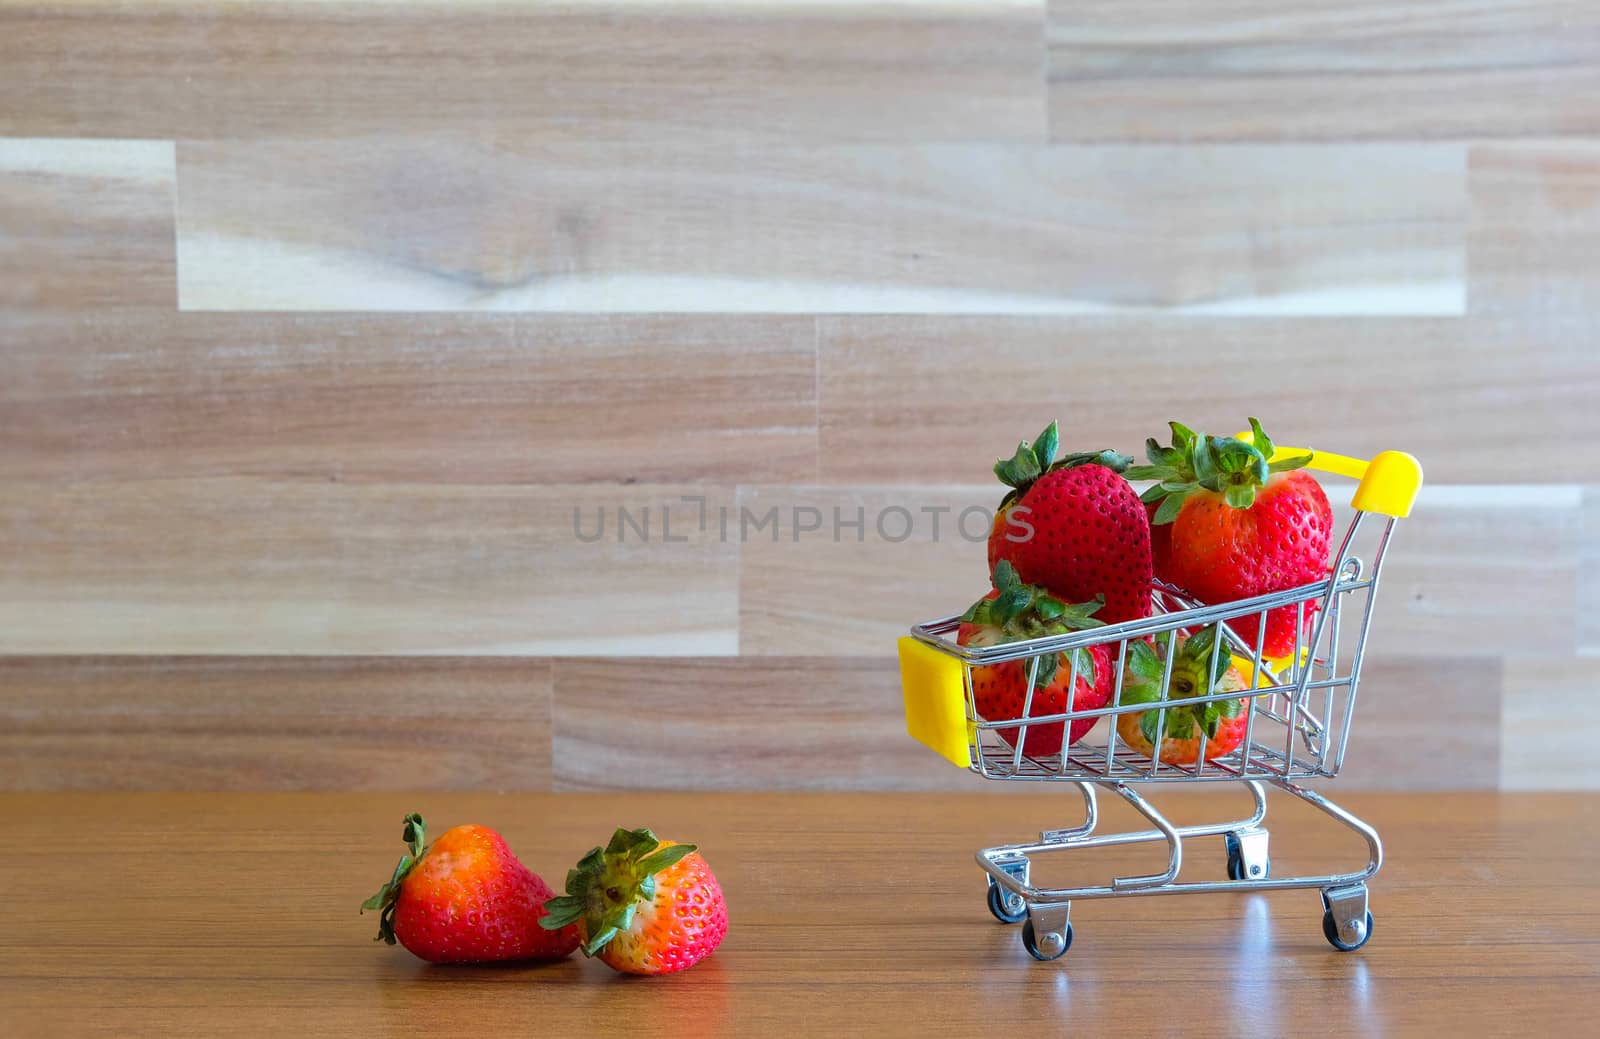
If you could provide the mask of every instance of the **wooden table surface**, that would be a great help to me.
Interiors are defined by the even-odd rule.
[[[1061,962],[1034,964],[1011,929],[989,918],[973,850],[1075,821],[1076,797],[979,795],[406,795],[43,794],[0,796],[9,839],[0,912],[0,1004],[11,1022],[0,1031],[15,1036],[422,1035],[448,1026],[483,1034],[577,1035],[630,1022],[644,1034],[687,1035],[1061,1033],[1090,1025],[1105,1036],[1205,1030],[1265,1037],[1310,1031],[1367,1036],[1459,1030],[1471,1034],[1586,1032],[1600,1003],[1600,830],[1591,799],[1583,796],[1352,794],[1344,803],[1380,827],[1389,859],[1372,886],[1374,937],[1363,951],[1340,955],[1324,942],[1315,892],[1110,900],[1074,904],[1075,945]],[[627,979],[581,958],[546,967],[438,968],[371,941],[375,919],[356,915],[357,904],[386,878],[400,851],[399,820],[416,808],[437,827],[474,820],[500,829],[526,863],[551,879],[621,822],[700,842],[730,898],[731,933],[717,955],[686,974],[660,980]],[[1360,864],[1361,844],[1301,805],[1275,797],[1270,815],[1274,875]],[[1149,846],[1058,855],[1055,876],[1089,880],[1156,865]],[[1238,790],[1170,797],[1175,819],[1223,818],[1245,807]],[[1221,875],[1220,840],[1193,847],[1185,875]],[[1123,807],[1106,804],[1102,826],[1134,822]]]

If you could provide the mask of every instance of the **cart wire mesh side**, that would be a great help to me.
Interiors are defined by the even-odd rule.
[[[1002,922],[1023,922],[1023,944],[1037,960],[1056,959],[1071,945],[1070,902],[1077,898],[1312,887],[1322,894],[1324,935],[1336,949],[1358,949],[1372,934],[1366,882],[1382,865],[1382,845],[1374,828],[1300,783],[1337,777],[1344,764],[1382,567],[1400,519],[1408,515],[1421,484],[1421,468],[1412,456],[1387,451],[1370,462],[1317,452],[1311,467],[1358,479],[1353,514],[1325,580],[1252,598],[1217,604],[1200,604],[1176,587],[1158,581],[1152,589],[1153,616],[1104,627],[984,647],[958,644],[959,616],[917,624],[899,646],[907,722],[911,734],[953,762],[991,780],[1073,783],[1084,801],[1084,821],[1069,828],[1043,830],[1038,841],[983,849],[976,856],[989,878],[989,908]],[[1366,868],[1352,872],[1288,877],[1271,877],[1265,816],[1267,784],[1312,805],[1365,839],[1369,854]],[[1148,841],[1166,842],[1169,867],[1160,874],[1112,878],[1102,885],[1047,889],[1030,884],[1032,858],[1046,852]],[[1205,727],[1194,726],[1199,744],[1192,762],[1163,761],[1119,737],[1117,721],[1132,715],[1156,714],[1151,750],[1162,748],[1169,711],[1225,701],[1242,703],[1243,737],[1233,749],[1208,748]],[[1254,803],[1251,814],[1220,823],[1175,827],[1135,788],[1144,784],[1226,781],[1244,783]],[[1115,671],[1109,705],[1033,715],[1034,680],[1042,659],[1058,653],[1061,669],[1071,669],[1067,689],[1077,688],[1079,650],[1106,646]],[[1174,697],[1171,680],[1175,648],[1183,638],[1213,626],[1208,675],[1231,666],[1244,678],[1242,689]],[[985,720],[976,707],[974,672],[1021,661],[1027,673],[1027,698],[1019,717]],[[1125,702],[1130,647],[1139,642],[1167,646],[1158,697]],[[1222,836],[1229,881],[1179,881],[1186,839]],[[1115,793],[1145,817],[1149,830],[1098,834],[1097,789]],[[1269,610],[1295,610],[1293,651],[1275,660],[1262,653]],[[1061,750],[1047,755],[1025,753],[1029,731],[1051,729]],[[1084,737],[1067,746],[1066,732],[1085,720],[1095,723]],[[1237,631],[1255,631],[1253,643]]]

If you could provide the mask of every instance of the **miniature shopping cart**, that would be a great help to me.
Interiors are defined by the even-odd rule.
[[[988,906],[1005,923],[1023,922],[1022,944],[1038,960],[1056,960],[1072,945],[1071,901],[1135,895],[1318,888],[1323,901],[1323,934],[1335,948],[1347,951],[1363,946],[1373,931],[1366,884],[1383,862],[1381,842],[1373,827],[1300,782],[1336,777],[1344,763],[1372,611],[1384,559],[1398,520],[1408,515],[1422,481],[1421,467],[1411,455],[1388,451],[1366,461],[1317,451],[1309,467],[1357,480],[1351,521],[1326,580],[1244,600],[1203,606],[1164,582],[1153,587],[1154,615],[1146,619],[987,647],[957,645],[958,616],[918,624],[899,644],[907,724],[910,734],[957,765],[993,780],[1076,783],[1085,804],[1085,820],[1075,827],[1042,831],[1037,841],[986,848],[976,855],[989,880]],[[1363,838],[1369,851],[1367,866],[1353,873],[1272,877],[1265,820],[1267,783],[1316,807]],[[1167,638],[1219,624],[1211,650],[1213,668],[1226,644],[1245,689],[1171,699],[1172,653],[1168,652],[1158,701],[1122,703],[1130,642]],[[1160,748],[1167,710],[1242,698],[1245,733],[1236,749],[1208,760],[1203,740],[1192,765],[1162,762],[1118,739],[1116,720],[1121,715],[1158,711],[1153,747]],[[1161,874],[1116,877],[1097,885],[1048,889],[1030,883],[1032,858],[1050,852],[1164,840],[1169,862]],[[1078,649],[1105,644],[1115,655],[1114,693],[1109,706],[1029,717],[1039,659],[1055,653],[1073,668],[1068,688],[1076,688]],[[1206,825],[1176,826],[1134,788],[1142,783],[1242,782],[1255,801],[1247,818]],[[1029,693],[1021,718],[984,720],[974,707],[973,669],[1011,661],[1027,661]],[[1223,837],[1229,880],[1178,880],[1189,838]],[[1024,753],[1029,727],[1062,726],[1090,717],[1101,720],[1083,739],[1046,757]],[[1108,789],[1141,813],[1154,828],[1122,833],[1097,833],[1097,787]],[[1296,610],[1294,652],[1279,660],[1262,656],[1267,611],[1286,607]],[[1240,637],[1229,622],[1255,617],[1255,645]],[[1307,452],[1280,447],[1274,458]]]

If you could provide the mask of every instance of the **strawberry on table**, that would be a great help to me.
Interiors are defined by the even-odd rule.
[[[1169,543],[1155,575],[1186,590],[1203,603],[1218,604],[1321,581],[1328,576],[1332,510],[1320,484],[1303,467],[1312,459],[1309,453],[1271,462],[1275,447],[1256,419],[1250,418],[1253,442],[1201,434],[1173,421],[1173,446],[1163,447],[1152,439],[1146,445],[1151,464],[1128,469],[1128,478],[1159,481],[1142,496],[1154,509],[1150,516],[1152,539]],[[1303,614],[1307,632],[1320,600],[1309,598],[1300,609],[1293,603],[1268,612],[1262,650],[1270,658],[1293,654],[1297,616]],[[1228,621],[1230,628],[1253,647],[1260,632],[1255,615]]]
[[[617,829],[606,848],[595,847],[567,874],[565,895],[548,900],[541,926],[556,929],[578,926],[585,956],[596,956],[617,971],[643,975],[660,975],[686,970],[713,953],[727,932],[728,918],[725,900],[717,879],[694,845],[659,840],[649,829]]]
[[[533,959],[558,959],[569,955],[579,944],[576,927],[551,930],[538,926],[545,902],[553,893],[540,877],[517,860],[502,837],[490,828],[473,825],[455,826],[427,843],[424,819],[415,812],[405,817],[402,838],[408,846],[388,883],[362,905],[362,910],[380,910],[379,940],[399,944],[422,959],[435,963],[465,963]]]
[[[980,718],[992,722],[1023,718],[1025,706],[1029,718],[1104,707],[1110,702],[1114,679],[1113,657],[1107,646],[1097,645],[1067,653],[1050,654],[1040,658],[1031,703],[1027,701],[1029,659],[1025,659],[972,668],[974,706]],[[1094,614],[1102,608],[1103,600],[1097,598],[1085,604],[1066,604],[1039,587],[1023,584],[1011,562],[1002,560],[995,569],[996,589],[972,605],[963,615],[956,637],[960,645],[982,647],[1059,634],[1101,626]],[[1063,747],[1063,722],[1029,725],[1022,752],[1035,757],[1055,754]],[[1092,728],[1096,718],[1074,719],[1066,743],[1076,742]],[[1005,743],[1015,748],[1019,728],[996,730]],[[1076,685],[1069,692],[1075,656],[1078,674]]]
[[[1177,648],[1170,675],[1164,724],[1159,709],[1118,715],[1117,734],[1134,749],[1152,758],[1159,725],[1161,729],[1160,761],[1173,764],[1194,764],[1199,758],[1202,731],[1205,736],[1205,759],[1211,761],[1234,751],[1244,739],[1247,722],[1244,699],[1232,699],[1182,706],[1184,700],[1219,693],[1245,690],[1245,681],[1233,664],[1226,645],[1217,650],[1214,670],[1211,657],[1220,631],[1213,625],[1186,638],[1180,633],[1163,633],[1154,642],[1134,641],[1129,646],[1121,705],[1160,704],[1167,649],[1175,637]]]
[[[1053,421],[1031,445],[1023,440],[1013,457],[996,462],[995,473],[1011,489],[1002,500],[987,546],[992,577],[1002,561],[1011,563],[1024,582],[1040,586],[1066,602],[1085,602],[1099,596],[1105,599],[1098,618],[1108,625],[1151,615],[1151,566],[1149,522],[1138,496],[1120,473],[1133,459],[1109,450],[1056,457],[1059,435]]]

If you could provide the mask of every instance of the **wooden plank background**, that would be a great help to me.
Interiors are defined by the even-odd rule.
[[[1587,749],[1600,740],[1600,315],[1600,9],[1584,2],[1283,4],[1010,0],[470,2],[0,2],[0,789],[974,789],[901,734],[891,640],[914,620],[955,609],[982,590],[983,548],[958,529],[963,510],[996,503],[991,461],[1054,416],[1073,445],[1133,450],[1169,416],[1224,430],[1257,413],[1282,438],[1361,454],[1398,446],[1422,457],[1431,481],[1395,549],[1349,766],[1339,783],[1377,788],[1600,789]]]

